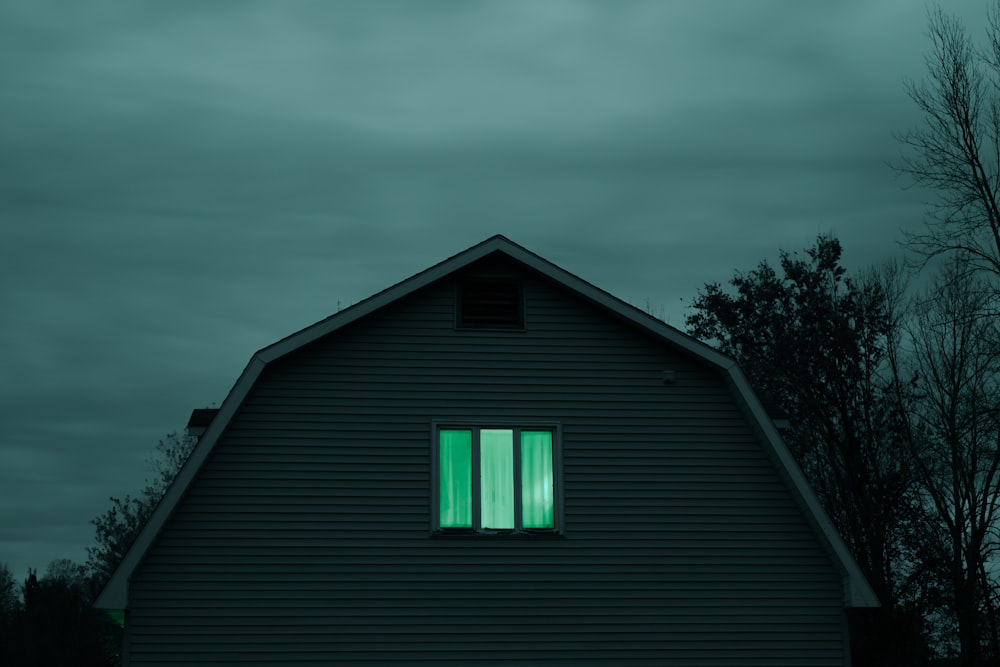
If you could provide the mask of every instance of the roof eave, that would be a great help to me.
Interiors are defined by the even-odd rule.
[[[785,475],[806,512],[807,517],[819,534],[842,576],[844,607],[880,607],[881,603],[823,507],[801,469],[781,437],[776,425],[753,390],[739,366],[734,363],[727,371],[730,380],[769,446],[769,452]]]
[[[157,505],[119,565],[95,601],[94,606],[101,609],[124,609],[128,607],[128,586],[131,574],[141,561],[156,537],[210,452],[215,442],[222,434],[247,393],[245,388],[252,386],[266,364],[255,354],[220,407],[217,413]]]

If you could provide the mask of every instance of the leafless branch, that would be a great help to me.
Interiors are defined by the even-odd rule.
[[[993,11],[987,31],[987,48],[980,51],[957,19],[946,14],[939,8],[929,13],[930,52],[926,57],[927,78],[919,82],[906,82],[906,92],[924,115],[924,125],[899,134],[898,138],[908,151],[895,167],[899,172],[908,176],[914,184],[931,190],[935,196],[928,204],[928,217],[925,231],[905,233],[906,244],[926,262],[937,256],[960,252],[967,256],[972,269],[1000,275],[1000,95],[1000,13]]]

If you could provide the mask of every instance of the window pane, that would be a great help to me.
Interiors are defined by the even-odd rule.
[[[481,514],[483,527],[495,529],[514,529],[513,431],[509,429],[482,429],[480,433],[481,481]]]
[[[554,495],[552,441],[551,432],[531,431],[523,431],[521,435],[522,522],[524,528],[554,528]]]
[[[472,432],[468,430],[440,430],[440,527],[472,527]]]

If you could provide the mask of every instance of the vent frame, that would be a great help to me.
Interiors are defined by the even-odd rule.
[[[524,282],[521,276],[495,272],[477,273],[460,277],[456,282],[455,327],[461,331],[474,330],[517,332],[525,330],[525,297]]]

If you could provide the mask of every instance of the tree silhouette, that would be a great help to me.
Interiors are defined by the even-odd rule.
[[[136,496],[127,495],[122,498],[112,497],[110,508],[91,522],[95,527],[95,544],[87,549],[88,554],[87,567],[97,587],[102,587],[113,573],[192,450],[197,440],[189,436],[171,433],[159,441],[151,463],[155,475]]]
[[[959,253],[966,258],[965,269],[1000,275],[1000,95],[1000,2],[988,13],[986,49],[978,49],[961,23],[938,8],[930,12],[928,33],[933,47],[926,57],[927,79],[906,85],[907,92],[924,114],[925,123],[898,136],[909,150],[897,166],[898,171],[912,178],[914,183],[929,188],[937,197],[930,202],[926,230],[907,234],[908,245],[926,260],[939,255]]]
[[[937,530],[945,537],[946,552],[945,561],[953,612],[957,621],[961,664],[976,665],[983,656],[984,636],[989,636],[990,652],[995,660],[1000,655],[991,590],[994,586],[986,567],[1000,546],[996,530],[1000,522],[1000,328],[994,315],[996,296],[983,280],[972,277],[963,261],[956,257],[939,276],[936,284],[918,299],[910,332],[914,381],[920,399],[912,407],[907,442],[927,507],[932,508]]]
[[[738,361],[755,390],[775,405],[791,424],[784,436],[815,491],[880,599],[885,611],[881,617],[866,620],[867,636],[899,653],[918,655],[922,650],[902,601],[912,598],[913,578],[906,569],[921,513],[907,456],[898,456],[905,446],[903,436],[905,418],[899,411],[892,362],[898,321],[887,286],[873,275],[856,281],[841,264],[842,248],[837,238],[822,235],[803,255],[781,252],[779,273],[765,261],[748,273],[736,273],[727,290],[717,283],[707,284],[696,298],[686,324],[690,333],[717,346]],[[884,647],[867,647],[868,654],[884,654]]]
[[[88,667],[103,667],[115,664],[115,657],[107,654],[105,637],[113,630],[111,622],[99,611],[92,607],[93,597],[83,568],[68,561],[53,561],[41,579],[30,568],[21,590],[22,604],[19,599],[8,620],[0,645],[0,655],[4,665]]]

